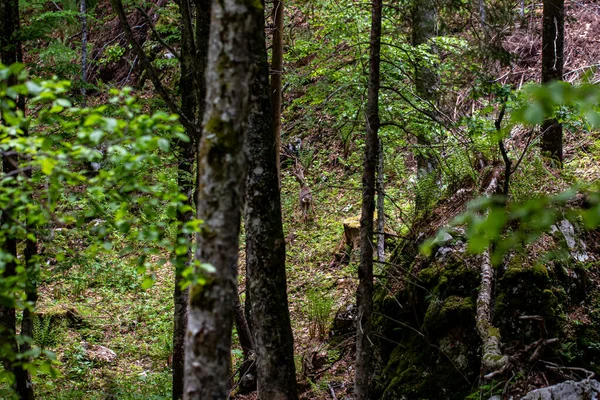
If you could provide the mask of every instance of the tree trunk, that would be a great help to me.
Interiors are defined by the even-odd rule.
[[[378,261],[383,262],[385,261],[385,215],[384,202],[385,198],[384,185],[384,163],[383,144],[381,139],[379,139],[378,148],[378,159],[377,182],[377,229],[378,233],[377,240],[377,257]]]
[[[478,0],[478,4],[479,12],[480,22],[484,36],[485,43],[489,43],[489,31],[487,21],[487,17],[485,0]]]
[[[243,363],[239,371],[240,386],[240,394],[247,394],[256,390],[256,372],[255,357],[252,356],[255,354],[255,346],[249,326],[247,322],[244,310],[238,295],[235,297],[234,312],[234,319],[240,345],[241,346],[244,358]],[[252,376],[254,378],[248,379],[245,378]]]
[[[564,44],[564,0],[543,0],[543,27],[542,60],[542,83],[546,83],[563,79],[563,72],[564,56],[563,52]],[[562,125],[555,119],[551,119],[544,122],[542,130],[541,150],[560,163],[563,161],[563,145],[562,147],[563,136]]]
[[[253,49],[256,72],[252,84],[248,134],[246,145],[248,157],[248,173],[245,211],[247,288],[251,304],[252,330],[256,347],[257,361],[258,395],[260,400],[291,399],[298,399],[296,386],[293,341],[288,305],[285,263],[285,241],[283,231],[277,160],[279,148],[275,146],[277,132],[273,117],[278,112],[273,112],[269,95],[268,64],[264,31],[264,27],[258,27],[254,33]]]
[[[81,46],[82,44],[81,77],[82,83],[81,91],[83,98],[83,106],[86,107],[86,95],[87,73],[87,40],[88,36],[87,23],[87,7],[86,0],[80,0],[80,13],[81,23],[82,41]]]
[[[263,8],[260,3],[237,0],[226,1],[213,0],[210,33],[208,66],[206,75],[207,91],[203,133],[199,149],[198,159],[200,174],[200,184],[197,203],[198,217],[205,222],[198,237],[197,261],[202,264],[195,270],[197,279],[190,288],[188,323],[185,354],[185,381],[184,398],[208,400],[227,399],[229,394],[229,365],[234,304],[237,288],[238,240],[247,164],[243,146],[248,116],[248,104],[253,67],[252,44],[256,29],[261,29]]]
[[[507,356],[502,354],[501,347],[502,347],[500,331],[492,323],[492,299],[494,280],[494,270],[490,260],[490,253],[488,248],[481,257],[481,282],[477,299],[476,312],[476,328],[482,341],[482,355],[481,362],[483,371],[492,373],[502,371],[508,366],[509,360]],[[501,169],[494,169],[492,173],[490,182],[484,191],[484,197],[490,197],[496,193]]]
[[[357,326],[355,375],[355,400],[367,400],[369,396],[369,391],[372,359],[371,358],[372,349],[370,345],[371,319],[373,304],[373,229],[375,182],[375,174],[377,163],[379,118],[378,101],[380,82],[380,57],[382,13],[382,0],[374,0],[372,4],[372,21],[370,39],[370,64],[366,113],[366,139],[364,169],[362,181],[361,243],[361,257],[358,271],[359,281],[357,292],[358,317]]]
[[[416,47],[424,45],[428,45],[431,52],[435,51],[431,39],[437,35],[437,15],[435,2],[431,0],[414,1],[412,7],[412,16],[413,20],[412,31],[412,45]],[[433,107],[425,107],[432,116],[435,112],[434,106],[437,102],[437,92],[439,84],[439,76],[435,68],[430,65],[429,61],[416,56],[415,65],[415,85],[416,93],[425,101],[429,103]],[[416,154],[417,166],[417,175],[418,179],[424,179],[436,170],[437,166],[437,161],[434,155],[430,153],[430,146],[432,142],[435,142],[435,138],[428,137],[428,132],[422,131],[416,133],[418,149]],[[420,209],[426,206],[428,199],[417,193],[416,200],[416,208]]]
[[[181,191],[186,194],[189,205],[193,207],[197,196],[199,171],[194,170],[197,145],[200,139],[201,121],[205,108],[206,86],[205,74],[207,61],[210,23],[210,0],[195,0],[196,30],[193,23],[190,2],[179,2],[182,29],[181,67],[180,88],[182,106],[181,110],[197,129],[190,131],[186,131],[191,140],[186,143],[182,142],[178,143],[177,147],[180,153],[181,160],[178,166],[178,185]],[[181,273],[189,264],[193,255],[189,252],[177,255],[174,291],[174,306],[173,354],[172,371],[173,376],[172,391],[173,400],[184,398],[185,333],[187,328],[187,307],[189,299],[189,290],[181,290],[182,278]],[[194,212],[178,213],[178,221],[181,228],[194,217]],[[183,243],[190,244],[193,238],[180,229],[176,247]]]
[[[412,17],[413,21],[412,28],[412,45],[415,47],[426,45],[431,46],[429,51],[433,51],[433,44],[431,39],[437,36],[437,15],[435,2],[431,0],[415,1],[412,7]],[[437,96],[437,87],[439,83],[439,76],[436,70],[429,65],[426,61],[418,57],[415,66],[415,83],[417,94],[427,101],[435,101]]]
[[[0,347],[12,349],[13,354],[1,354],[0,358],[6,371],[11,371],[15,378],[15,389],[20,399],[27,400],[35,399],[30,374],[20,365],[14,362],[16,354],[20,352],[17,341],[16,328],[16,310],[13,304],[7,304],[4,300],[0,306]],[[20,17],[18,5],[18,0],[0,0],[0,61],[7,66],[22,61],[21,45],[18,35]],[[9,233],[3,237],[2,249],[11,260],[6,262],[2,276],[5,281],[14,278],[17,274],[17,239]],[[6,174],[18,170],[18,157],[4,156],[2,160],[2,172]],[[2,210],[0,217],[0,226],[6,224],[11,225],[10,220],[18,215],[11,215],[12,211],[6,206]],[[10,76],[8,82],[8,86],[17,84],[16,77]],[[24,102],[21,96],[17,102],[17,106],[24,111]]]
[[[275,134],[276,162],[278,178],[278,185],[280,178],[280,146],[281,138],[282,90],[283,60],[284,8],[284,4],[282,0],[275,0],[273,3],[272,17],[273,21],[272,52],[271,71],[271,83],[270,81],[273,127]]]

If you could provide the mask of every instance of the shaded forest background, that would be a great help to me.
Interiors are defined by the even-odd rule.
[[[599,371],[600,339],[598,193],[600,145],[597,91],[588,88],[599,82],[600,6],[594,1],[565,2],[564,82],[583,85],[584,89],[537,88],[542,69],[542,4],[509,2],[427,2],[384,4],[381,38],[381,83],[379,89],[380,182],[376,193],[381,194],[384,222],[373,230],[385,243],[385,256],[374,263],[375,300],[371,341],[374,358],[372,396],[381,399],[488,398],[495,394],[520,396],[535,388],[568,379],[581,379]],[[39,165],[35,163],[30,199],[54,199],[43,228],[37,228],[37,300],[32,330],[33,343],[39,348],[33,381],[38,399],[172,399],[174,257],[187,255],[191,244],[175,223],[187,202],[180,195],[184,124],[168,116],[174,110],[157,91],[148,68],[131,42],[133,36],[170,97],[184,96],[180,64],[183,42],[178,3],[163,0],[123,4],[132,37],[128,37],[109,0],[93,0],[84,5],[86,30],[82,30],[82,4],[74,1],[20,1],[22,61],[30,79],[56,80],[34,93],[57,92],[50,116],[65,111],[81,118],[93,156],[65,160],[52,146],[76,141],[72,122],[54,117],[43,132],[45,103],[28,102],[27,114],[41,115],[30,131],[49,141]],[[283,19],[283,57],[282,80],[280,151],[281,206],[286,248],[288,297],[300,399],[345,398],[353,393],[361,209],[372,4],[347,1],[286,1]],[[512,357],[510,366],[487,378],[481,372],[481,342],[476,319],[481,266],[486,256],[496,269],[491,318],[503,337],[503,354]],[[562,163],[543,157],[539,147],[543,121],[555,117],[564,128]],[[247,358],[235,328],[231,365],[235,398],[255,398],[256,394],[245,394],[243,375]],[[435,26],[420,43],[415,43],[415,21],[420,7],[434,10]],[[239,256],[239,293],[243,308],[246,300],[246,232],[242,225]],[[274,24],[272,4],[266,4],[266,40],[271,62]],[[76,177],[51,178],[63,165],[66,170],[77,167],[86,178],[78,183]],[[133,154],[118,158],[106,150],[117,142]],[[135,140],[117,141],[142,125],[142,133]],[[493,192],[505,192],[504,203],[489,195]],[[514,170],[503,176],[508,157]],[[19,251],[29,243],[27,234],[19,242]],[[86,105],[91,111],[72,110]]]

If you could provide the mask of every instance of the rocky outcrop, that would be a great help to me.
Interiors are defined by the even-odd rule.
[[[548,387],[535,390],[529,393],[520,400],[585,400],[598,399],[600,394],[600,383],[595,380],[584,380],[580,382],[570,381],[566,381],[553,386]]]

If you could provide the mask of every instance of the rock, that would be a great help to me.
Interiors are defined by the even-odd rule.
[[[332,329],[330,331],[330,336],[343,336],[355,332],[356,328],[357,311],[354,304],[349,304],[345,309],[341,309],[337,312],[332,325]]]
[[[90,344],[84,341],[81,344],[86,353],[87,358],[92,361],[100,362],[109,363],[113,362],[117,356],[115,352],[108,348],[103,346],[99,345]]]
[[[589,257],[586,250],[586,246],[584,242],[576,237],[576,230],[570,221],[566,220],[559,221],[556,225],[552,225],[551,229],[551,233],[560,232],[564,238],[566,244],[571,255],[576,261],[583,262],[587,261]]]
[[[520,400],[553,400],[557,399],[564,400],[598,400],[600,392],[600,383],[595,380],[584,380],[580,382],[570,381],[566,381],[556,385],[532,391]]]
[[[248,394],[255,390],[256,390],[256,377],[251,373],[246,373],[242,378],[240,382],[240,393],[244,394]]]

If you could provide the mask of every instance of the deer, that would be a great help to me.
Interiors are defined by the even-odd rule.
[[[300,186],[299,198],[300,208],[302,215],[302,219],[305,223],[312,219],[314,215],[314,203],[311,189],[306,183],[304,175],[304,171],[297,159],[296,161],[295,167],[292,172],[298,182]]]

